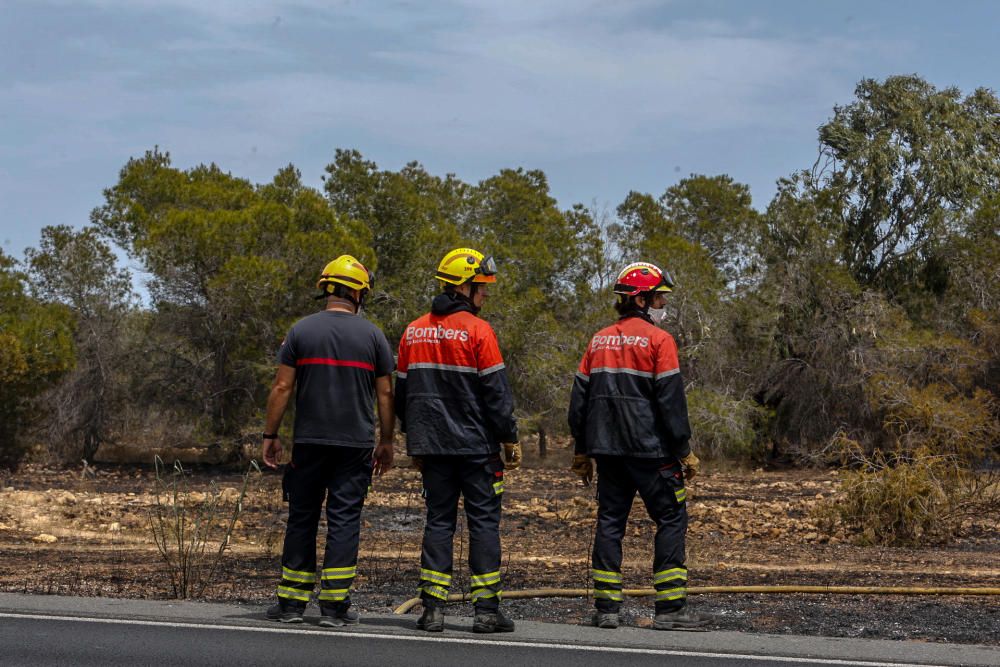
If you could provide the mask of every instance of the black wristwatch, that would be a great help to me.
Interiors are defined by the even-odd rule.
[[[265,439],[277,439],[279,434],[275,433],[271,434],[267,433],[262,433],[262,438]]]

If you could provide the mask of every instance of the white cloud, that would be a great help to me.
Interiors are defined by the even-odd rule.
[[[99,9],[133,13],[148,11],[163,12],[178,12],[183,14],[196,15],[228,25],[258,24],[262,22],[270,22],[286,13],[305,9],[322,10],[349,5],[351,0],[94,0],[47,0],[48,4],[70,6],[88,5]]]
[[[119,23],[158,27],[154,39],[125,42],[84,24],[67,52],[76,62],[58,62],[62,74],[0,88],[0,113],[46,130],[25,132],[7,158],[42,166],[80,161],[91,155],[127,156],[157,143],[175,153],[242,168],[240,162],[271,155],[302,162],[294,150],[329,153],[334,146],[355,145],[358,136],[424,160],[474,155],[509,164],[666,150],[705,133],[727,132],[766,133],[792,126],[816,126],[841,92],[858,78],[849,65],[883,46],[834,37],[818,40],[779,35],[759,21],[673,19],[670,4],[651,2],[508,1],[461,0],[446,4],[254,0],[84,0],[81,4],[116,13]]]
[[[820,103],[829,108],[829,92],[844,82],[830,63],[840,63],[866,47],[841,40],[813,42],[754,35],[752,30],[718,21],[649,27],[639,24],[623,25],[621,9],[614,24],[586,18],[573,2],[559,5],[520,3],[502,5],[469,3],[483,11],[472,14],[467,22],[430,29],[420,40],[402,45],[373,44],[365,55],[380,62],[413,69],[411,79],[356,77],[348,65],[323,71],[290,72],[222,84],[209,94],[216,104],[247,107],[246,124],[304,135],[330,128],[362,128],[388,141],[412,147],[415,152],[450,150],[512,152],[521,155],[568,155],[628,149],[674,140],[682,134],[733,129],[775,129],[802,120],[804,108]]]

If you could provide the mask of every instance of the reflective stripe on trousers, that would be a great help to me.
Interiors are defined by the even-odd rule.
[[[683,607],[686,601],[687,571],[684,565],[687,518],[683,479],[675,475],[681,469],[677,461],[605,456],[597,456],[598,488],[598,518],[592,558],[595,606],[600,610],[617,612],[622,602],[622,542],[635,495],[639,493],[650,517],[656,525],[654,544],[653,581],[657,592],[655,603],[657,612],[669,612]]]
[[[355,577],[360,535],[361,514],[371,475],[371,449],[297,443],[293,449],[293,461],[286,469],[283,485],[288,498],[288,519],[282,556],[282,580],[277,589],[278,597],[298,605],[308,602],[317,582],[321,583],[318,601],[338,606],[350,605],[350,590]],[[317,577],[316,544],[320,515],[325,499],[326,503],[327,533],[323,567]]]
[[[422,548],[419,593],[426,605],[437,605],[446,599],[452,584],[454,534],[456,529],[459,497],[463,497],[469,534],[468,544],[471,596],[478,612],[496,611],[502,594],[500,568],[501,550],[499,532],[502,492],[502,463],[497,455],[492,457],[482,456],[423,456],[423,476],[427,513]]]

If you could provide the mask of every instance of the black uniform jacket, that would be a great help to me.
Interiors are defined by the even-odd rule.
[[[517,441],[517,427],[513,412],[513,396],[495,334],[489,324],[475,315],[471,306],[456,296],[445,293],[434,298],[431,312],[412,322],[405,330],[399,345],[395,391],[396,414],[407,437],[407,454],[414,456],[450,454],[469,455],[493,454],[499,451],[499,443]]]
[[[575,378],[569,409],[569,425],[574,438],[576,453],[652,458],[682,458],[689,453],[690,426],[675,341],[670,334],[656,326],[642,314],[626,316],[593,336]]]

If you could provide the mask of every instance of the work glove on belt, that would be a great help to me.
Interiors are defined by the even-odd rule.
[[[680,459],[684,472],[685,479],[690,480],[697,476],[700,468],[700,462],[693,452]]]
[[[571,471],[581,478],[584,484],[589,486],[593,480],[594,474],[593,462],[590,457],[584,454],[576,454],[571,465]]]
[[[514,470],[520,468],[522,461],[522,446],[518,443],[507,443],[503,445],[505,462],[507,470]]]

